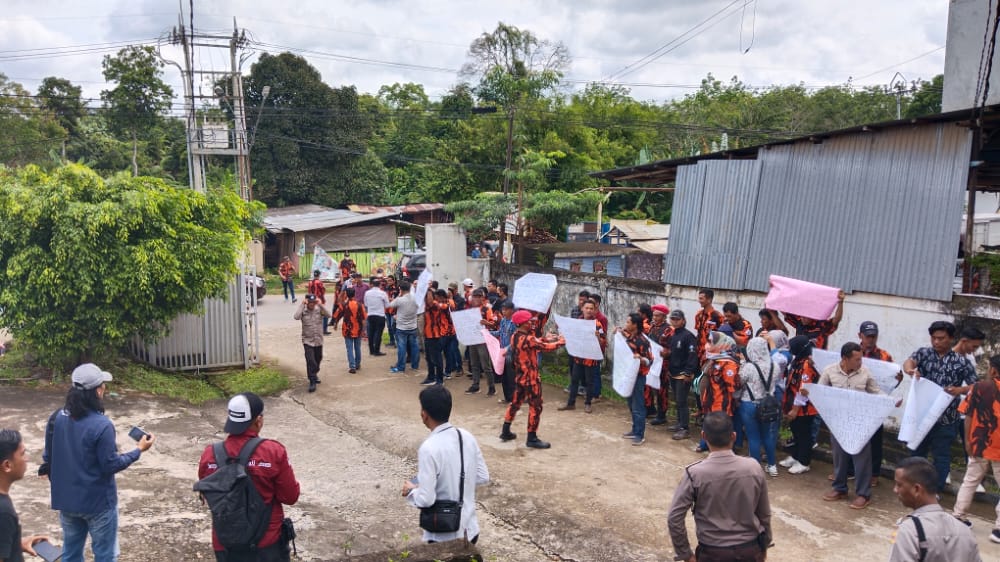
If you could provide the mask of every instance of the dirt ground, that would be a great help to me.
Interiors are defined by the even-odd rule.
[[[538,436],[553,443],[549,451],[524,448],[526,409],[513,425],[519,440],[503,444],[498,438],[504,406],[484,394],[466,396],[467,379],[446,382],[456,398],[452,421],[477,436],[493,481],[476,493],[482,531],[479,546],[487,560],[521,562],[545,560],[576,561],[645,561],[674,559],[666,527],[666,511],[684,466],[701,458],[687,442],[674,442],[662,428],[648,428],[646,446],[635,448],[618,436],[629,427],[626,406],[599,401],[591,414],[555,411],[566,396],[560,388],[545,387],[546,403]],[[343,340],[339,334],[327,338],[319,391],[307,394],[298,324],[291,318],[295,307],[270,294],[260,302],[262,352],[296,375],[292,389],[266,401],[264,435],[284,443],[303,490],[299,503],[285,510],[296,522],[300,560],[334,560],[420,542],[417,514],[398,494],[403,481],[416,473],[415,451],[428,432],[420,423],[418,396],[422,376],[389,374],[393,349],[384,357],[364,357],[360,372],[348,375]],[[120,390],[106,404],[123,448],[133,446],[125,433],[136,424],[159,436],[152,450],[119,476],[121,561],[212,560],[208,515],[191,490],[199,455],[206,444],[220,438],[226,410],[224,401],[197,407]],[[831,466],[818,461],[811,472],[800,476],[782,475],[769,481],[775,543],[770,560],[886,560],[895,521],[906,513],[893,494],[891,482],[883,479],[868,509],[856,513],[844,503],[822,502]],[[31,456],[30,475],[40,460],[46,416],[63,402],[62,389],[0,388],[0,425],[22,430]],[[14,486],[12,495],[26,533],[60,534],[57,514],[49,509],[47,483],[31,475]],[[989,543],[993,506],[978,504],[974,528],[985,560],[1000,560],[1000,546]],[[945,495],[944,503],[949,507],[954,497]],[[689,534],[693,538],[693,523],[688,516]]]

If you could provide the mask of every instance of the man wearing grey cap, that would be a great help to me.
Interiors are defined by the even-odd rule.
[[[90,534],[95,562],[115,562],[119,556],[117,491],[114,474],[127,468],[152,446],[155,436],[144,434],[133,451],[118,454],[114,424],[104,415],[103,399],[107,390],[106,384],[114,379],[112,375],[91,362],[79,366],[72,372],[72,382],[64,408],[53,413],[49,419],[43,453],[43,463],[38,473],[49,478],[52,509],[59,511],[63,535],[63,561],[68,562],[82,562],[86,536]]]

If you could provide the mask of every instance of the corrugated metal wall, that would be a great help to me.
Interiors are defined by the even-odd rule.
[[[950,301],[971,146],[971,132],[950,122],[833,137],[820,144],[802,143],[762,148],[756,161],[705,161],[679,169],[665,279],[668,283],[730,289],[767,290],[769,274],[778,274],[859,291]]]
[[[256,362],[256,346],[247,342],[256,335],[256,294],[252,291],[246,291],[240,274],[230,285],[225,299],[210,298],[205,300],[203,315],[183,314],[172,321],[167,335],[155,342],[144,342],[136,336],[130,344],[130,350],[135,357],[152,365],[166,370],[189,370],[228,367],[246,367],[251,362]],[[245,320],[252,317],[251,325],[245,324]]]

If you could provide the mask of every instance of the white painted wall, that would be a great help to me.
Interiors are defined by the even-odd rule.
[[[979,73],[984,34],[987,25],[993,26],[989,13],[993,0],[950,0],[945,61],[944,84],[942,103],[942,110],[946,112],[973,107]],[[1000,103],[1000,58],[995,55],[994,70],[991,77],[989,95],[987,101],[987,105]]]
[[[466,236],[464,230],[456,224],[452,223],[426,224],[425,230],[427,254],[427,263],[441,288],[446,288],[448,284],[453,281],[460,284],[468,275],[468,269],[466,251]],[[478,282],[481,280],[473,279]]]

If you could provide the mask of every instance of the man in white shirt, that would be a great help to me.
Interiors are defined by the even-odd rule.
[[[371,282],[371,288],[365,292],[363,304],[367,310],[367,336],[370,356],[382,356],[386,354],[381,352],[382,338],[386,322],[386,308],[389,304],[388,296],[384,290],[381,282],[372,277]]]
[[[442,385],[433,385],[425,388],[419,395],[422,421],[431,433],[418,450],[418,476],[414,479],[403,483],[402,494],[412,506],[425,509],[439,500],[462,501],[460,528],[452,533],[437,533],[424,530],[423,539],[430,543],[466,538],[474,544],[477,540],[480,532],[476,512],[476,487],[489,482],[489,473],[477,441],[471,433],[453,426],[449,422],[452,405],[451,393]],[[464,492],[460,494],[460,477],[464,469]]]

